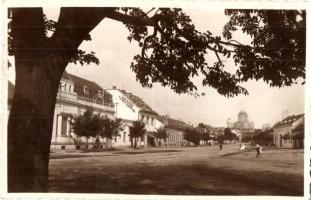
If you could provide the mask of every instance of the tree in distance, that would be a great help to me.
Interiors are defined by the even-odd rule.
[[[200,145],[200,141],[202,138],[202,133],[195,128],[189,128],[185,131],[184,138],[184,139],[192,143],[197,146]]]
[[[209,31],[201,32],[196,29],[189,16],[179,8],[153,8],[148,11],[138,8],[88,7],[61,7],[58,21],[54,22],[45,18],[42,8],[12,8],[8,10],[9,21],[8,46],[9,55],[14,56],[16,73],[15,92],[10,113],[8,125],[8,192],[48,192],[48,166],[56,98],[60,80],[65,69],[69,62],[77,62],[81,64],[93,62],[99,64],[94,52],[85,52],[79,49],[80,44],[86,40],[91,41],[90,33],[104,18],[122,22],[129,31],[128,40],[137,42],[141,49],[140,54],[134,56],[133,61],[130,66],[143,87],[151,87],[155,83],[160,83],[163,87],[168,87],[177,93],[188,93],[198,97],[197,87],[193,81],[193,77],[202,77],[201,84],[216,89],[219,94],[231,97],[240,94],[248,94],[247,90],[239,85],[243,82],[253,79],[258,80],[262,79],[271,86],[276,87],[289,86],[296,83],[300,79],[305,80],[306,10],[226,10],[225,14],[230,18],[224,28],[223,37],[214,35]],[[239,29],[251,36],[251,44],[246,44],[232,39],[232,33]],[[237,68],[235,72],[229,73],[223,59],[232,57]],[[214,54],[217,60],[211,63],[206,58],[206,54]],[[51,36],[46,35],[50,30]]]
[[[224,139],[230,141],[230,142],[234,140],[239,140],[238,136],[234,133],[232,132],[230,128],[225,128],[224,131]]]
[[[165,128],[159,128],[155,134],[155,138],[157,138],[159,143],[161,144],[165,143],[167,138],[168,138],[169,134]]]
[[[90,137],[93,137],[94,138],[99,135],[102,130],[102,127],[101,118],[99,114],[95,114],[93,110],[91,109],[87,109],[82,115],[74,116],[73,120],[71,123],[71,127],[75,134],[79,137],[85,137],[86,139],[86,147],[88,147],[88,141]]]
[[[143,136],[144,137],[146,133],[145,125],[142,121],[138,120],[133,122],[132,126],[130,126],[129,131],[130,129],[130,133],[131,147],[137,148],[137,144],[139,137],[142,141]]]
[[[106,146],[107,149],[112,148],[112,144],[111,143],[112,139],[117,137],[121,135],[119,133],[124,130],[123,124],[121,119],[110,119],[106,117],[103,117],[101,120],[102,127],[102,131],[100,132],[100,136],[107,139]]]
[[[199,123],[197,127],[198,131],[199,129],[202,134],[202,141],[203,139],[205,146],[211,138],[209,134],[208,129],[212,127],[208,125],[206,125],[203,123]]]

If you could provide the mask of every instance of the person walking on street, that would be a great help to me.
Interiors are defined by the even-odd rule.
[[[256,153],[257,151],[256,158],[258,158],[260,156],[261,152],[261,146],[258,144],[256,144]]]
[[[221,142],[220,144],[219,142],[219,147],[220,151],[221,151],[223,147]]]

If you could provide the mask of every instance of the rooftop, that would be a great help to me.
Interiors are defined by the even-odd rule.
[[[153,114],[157,115],[159,114],[155,111],[146,103],[138,96],[131,93],[132,92],[128,92],[125,90],[118,89],[115,87],[113,87],[113,90],[118,90],[122,93],[129,98],[129,100],[133,103],[143,111]]]
[[[189,128],[189,125],[184,122],[180,120],[173,119],[166,116],[159,116],[159,120],[164,123],[165,127],[176,129],[180,129],[185,130],[183,129]]]
[[[298,115],[292,115],[287,117],[281,121],[276,123],[273,128],[277,128],[291,125],[296,121],[304,116],[304,114],[300,114]]]
[[[93,101],[93,99],[96,95],[101,94],[103,94],[104,98],[104,104],[112,104],[112,95],[104,90],[101,86],[99,86],[96,82],[88,80],[78,76],[71,74],[66,71],[63,74],[62,79],[72,81],[74,84],[74,92],[76,92],[78,96],[83,98],[84,100],[89,101]],[[90,92],[86,93],[84,92],[84,88],[85,88]]]

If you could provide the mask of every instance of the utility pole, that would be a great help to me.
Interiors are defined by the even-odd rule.
[[[119,103],[117,101],[115,104],[116,109],[115,118],[117,118],[117,107]]]

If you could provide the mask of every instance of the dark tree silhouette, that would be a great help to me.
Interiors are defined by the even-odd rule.
[[[46,192],[48,188],[48,165],[54,112],[58,86],[63,73],[69,62],[78,62],[82,63],[99,62],[93,52],[87,53],[77,49],[83,40],[91,40],[89,32],[105,18],[123,22],[129,31],[128,40],[137,41],[141,47],[141,53],[135,56],[131,66],[142,86],[151,87],[153,83],[158,82],[165,86],[169,87],[177,93],[191,93],[196,95],[197,86],[192,82],[192,77],[202,75],[202,85],[215,88],[221,95],[232,96],[239,94],[247,94],[246,88],[240,87],[238,83],[252,79],[263,79],[272,86],[281,86],[294,84],[297,78],[305,78],[305,39],[306,31],[305,24],[306,20],[305,11],[288,10],[284,11],[266,10],[229,10],[225,13],[231,17],[224,30],[224,38],[214,35],[208,31],[204,32],[197,31],[190,18],[180,9],[158,8],[146,12],[139,8],[71,8],[61,8],[59,18],[56,23],[45,19],[42,8],[9,8],[9,16],[12,20],[9,24],[9,54],[14,55],[16,72],[15,92],[8,124],[8,192]],[[252,36],[252,42],[250,46],[231,40],[231,32],[235,30],[241,25],[243,31]],[[229,73],[220,59],[224,57],[233,57],[238,68],[235,73]],[[205,61],[205,55],[209,53],[214,53],[219,60],[212,64]],[[47,30],[53,31],[52,37],[47,37]],[[147,27],[151,27],[152,33],[148,31]]]
[[[113,120],[106,117],[103,118],[101,118],[102,130],[100,133],[100,135],[102,138],[106,138],[107,140],[106,146],[107,148],[111,148],[112,147],[111,142],[114,137],[117,137],[121,135],[119,133],[124,130],[123,124],[121,119],[117,119],[119,118]]]
[[[202,133],[198,130],[195,128],[189,128],[185,131],[184,135],[184,139],[194,144],[194,145],[198,145],[196,146],[200,145],[200,141],[202,138]]]
[[[234,140],[239,140],[238,136],[234,133],[232,132],[230,128],[225,128],[224,131],[224,139],[227,140],[231,141]]]
[[[146,133],[145,124],[141,121],[137,120],[139,121],[134,121],[132,125],[132,126],[129,127],[130,133],[130,135],[129,135],[131,139],[131,147],[132,147],[136,148],[137,146],[137,142],[139,138],[143,138],[144,137]]]
[[[75,116],[73,121],[71,124],[71,126],[75,134],[79,137],[85,137],[86,139],[86,144],[88,147],[88,139],[91,137],[95,138],[95,137],[99,135],[102,130],[101,117],[99,114],[95,114],[93,110],[89,109],[82,114],[84,115]]]

